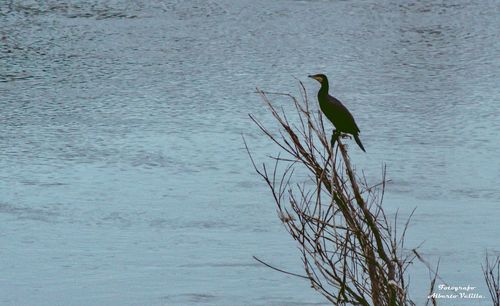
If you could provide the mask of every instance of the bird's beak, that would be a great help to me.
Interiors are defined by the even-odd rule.
[[[315,75],[308,75],[308,77],[313,79],[321,83],[321,80]]]

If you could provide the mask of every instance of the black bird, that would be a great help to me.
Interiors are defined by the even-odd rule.
[[[339,100],[334,97],[329,95],[329,84],[326,75],[322,74],[318,74],[314,75],[309,75],[309,77],[315,79],[322,85],[318,93],[318,99],[320,108],[325,115],[332,123],[335,127],[334,136],[338,133],[344,133],[351,134],[354,138],[356,142],[363,151],[366,152],[359,137],[359,133],[360,131],[352,115],[349,111]],[[332,144],[335,138],[332,134]]]

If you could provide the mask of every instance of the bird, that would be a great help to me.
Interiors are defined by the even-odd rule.
[[[360,148],[365,152],[366,151],[359,137],[360,131],[352,115],[346,107],[337,99],[329,94],[329,84],[327,76],[323,74],[316,74],[307,76],[319,82],[321,85],[317,95],[320,108],[324,114],[335,127],[334,133],[332,136],[332,146],[334,143],[334,135],[340,135],[340,133],[351,134]]]

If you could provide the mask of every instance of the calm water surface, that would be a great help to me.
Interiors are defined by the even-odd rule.
[[[499,253],[500,179],[500,6],[498,1],[326,1],[190,1],[13,0],[0,2],[0,305],[307,305],[326,302],[301,281],[264,268],[252,259],[253,254],[288,270],[301,273],[299,253],[278,222],[269,192],[252,170],[240,138],[244,133],[258,160],[277,152],[248,120],[248,112],[271,122],[254,90],[257,86],[265,90],[298,93],[297,78],[304,81],[313,98],[318,85],[305,76],[322,71],[330,76],[333,92],[355,113],[367,155],[351,145],[352,157],[373,183],[379,179],[382,163],[386,163],[390,180],[386,198],[387,209],[408,212],[417,207],[408,242],[414,246],[425,240],[422,250],[432,263],[441,258],[441,273],[450,285],[471,284],[487,295],[479,267],[486,249]],[[417,301],[425,301],[428,276],[423,267],[415,265],[412,283]],[[490,305],[486,299],[473,303]],[[276,99],[287,109],[286,100]]]

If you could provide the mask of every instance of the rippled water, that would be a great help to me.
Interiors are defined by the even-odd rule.
[[[184,304],[243,305],[284,305],[324,303],[304,282],[266,269],[251,259],[253,254],[288,270],[300,272],[299,252],[280,226],[269,194],[252,170],[242,145],[241,134],[245,135],[258,159],[278,150],[265,141],[248,119],[248,112],[269,120],[254,90],[257,86],[265,90],[298,93],[296,78],[304,81],[313,98],[318,86],[305,75],[321,72],[329,74],[334,93],[355,113],[367,155],[352,147],[353,158],[370,180],[377,181],[382,163],[386,163],[390,180],[386,201],[389,209],[398,207],[405,212],[418,206],[409,238],[414,245],[426,240],[422,250],[433,260],[440,257],[443,276],[451,285],[472,284],[486,294],[479,267],[486,247],[499,253],[500,177],[500,37],[499,1],[293,1],[289,0],[269,1],[106,1],[96,0],[50,1],[11,0],[0,2],[0,242],[0,303],[7,305],[139,305]],[[425,296],[427,276],[422,267],[415,267],[415,296]]]

